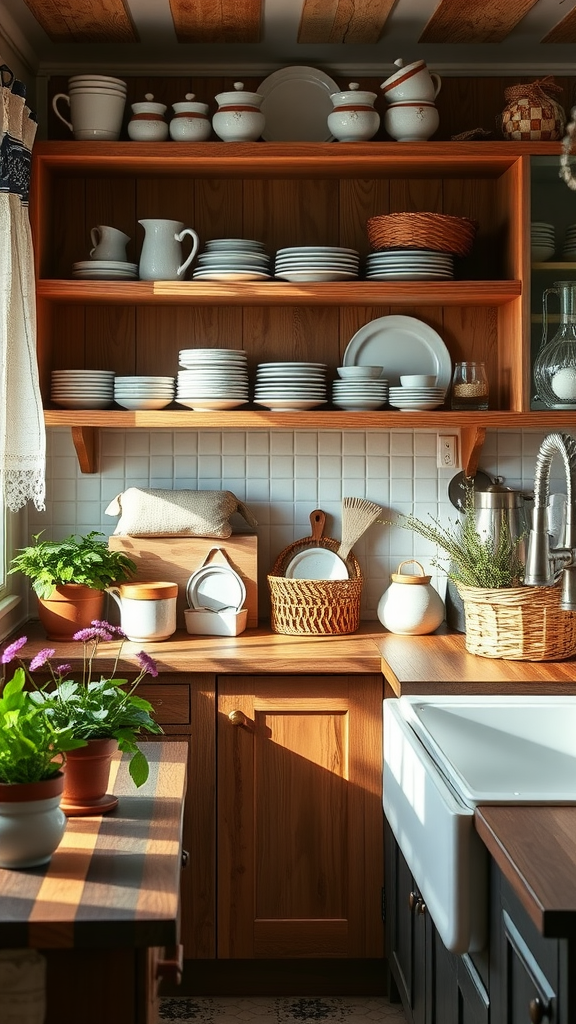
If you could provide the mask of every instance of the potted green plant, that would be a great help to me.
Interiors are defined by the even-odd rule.
[[[0,684],[0,867],[7,868],[31,867],[48,862],[61,840],[65,827],[65,817],[60,807],[64,783],[63,767],[67,753],[86,746],[86,741],[73,735],[72,727],[55,722],[48,717],[26,689],[26,672],[18,666],[10,679],[6,681],[4,667],[14,659],[26,641],[25,637],[9,645],[3,652],[0,661],[3,667]]]
[[[121,629],[106,622],[95,620],[91,626],[76,633],[74,639],[83,644],[83,666],[80,680],[70,678],[71,665],[62,664],[54,668],[50,662],[56,650],[48,647],[38,653],[27,668],[21,658],[22,668],[30,690],[29,700],[55,730],[65,730],[82,743],[67,756],[64,768],[64,789],[62,808],[66,814],[101,813],[117,805],[117,798],[107,792],[111,759],[116,749],[130,754],[129,772],[136,786],[141,786],[148,779],[149,767],[144,751],[138,745],[137,738],[140,733],[162,734],[162,727],[152,718],[153,706],[135,692],[145,674],[157,676],[156,662],[143,651],[136,654],[141,669],[133,682],[115,677],[125,635]],[[119,639],[120,643],[111,675],[94,678],[94,663],[100,643]],[[48,674],[48,680],[38,683],[32,672],[39,669]]]
[[[41,533],[33,536],[33,544],[20,549],[11,562],[9,573],[20,572],[31,579],[33,588],[38,598],[39,617],[49,639],[62,640],[72,639],[77,631],[102,618],[106,588],[115,583],[127,581],[136,570],[136,565],[124,552],[110,549],[103,534],[92,531],[85,536],[71,535],[60,541],[40,540]]]

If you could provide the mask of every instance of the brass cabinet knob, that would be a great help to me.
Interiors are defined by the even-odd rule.
[[[409,906],[410,910],[419,914],[424,914],[426,911],[426,905],[421,895],[416,891],[411,891],[409,895]]]
[[[250,721],[246,715],[240,710],[237,709],[232,711],[228,714],[228,718],[231,724],[235,726],[239,726],[250,729]]]

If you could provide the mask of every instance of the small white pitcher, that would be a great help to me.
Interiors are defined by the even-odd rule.
[[[105,225],[99,225],[92,228],[90,232],[90,236],[93,248],[90,251],[90,257],[94,260],[101,260],[123,262],[127,261],[126,247],[131,238],[128,235],[116,228]]]
[[[143,219],[138,222],[145,229],[145,237],[140,257],[139,276],[141,280],[178,280],[183,278],[199,247],[199,237],[193,229],[185,227],[182,222],[162,219]],[[182,240],[189,235],[193,241],[192,249],[186,260],[182,263]]]
[[[178,585],[172,582],[154,582],[122,584],[118,587],[106,588],[119,607],[121,615],[121,627],[129,640],[138,642],[143,641],[158,641],[167,639],[176,631],[176,608],[178,592]]]

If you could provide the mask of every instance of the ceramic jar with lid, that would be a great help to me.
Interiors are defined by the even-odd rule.
[[[431,577],[425,573],[421,563],[411,559],[402,562],[399,566],[397,572],[391,574],[391,584],[379,600],[377,611],[378,618],[384,627],[393,633],[404,635],[422,635],[432,633],[441,623],[445,616],[445,607],[441,597],[431,584]],[[403,567],[407,564],[417,566],[420,571],[419,575],[402,572]]]
[[[134,141],[165,141],[168,137],[169,130],[165,115],[167,109],[166,105],[154,101],[154,94],[146,93],[145,101],[132,104],[132,116],[127,127],[128,137]]]
[[[337,140],[346,142],[357,141],[366,141],[372,138],[378,130],[380,123],[380,116],[374,108],[374,102],[377,97],[375,93],[359,90],[359,83],[353,82],[349,84],[349,90],[331,94],[331,100],[335,109],[328,115],[327,121],[328,129]]]
[[[212,124],[215,132],[221,140],[226,142],[241,141],[255,141],[260,138],[265,125],[265,118],[263,113],[260,109],[264,96],[258,93],[244,91],[243,82],[235,82],[233,91],[219,93],[215,98],[219,106],[218,111],[213,115]]]
[[[172,105],[174,113],[169,125],[170,138],[175,141],[205,141],[211,136],[211,124],[208,115],[208,104],[195,102],[195,94],[187,93],[184,101],[177,102]]]

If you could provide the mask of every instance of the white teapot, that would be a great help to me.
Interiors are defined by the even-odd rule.
[[[378,96],[374,93],[360,90],[358,82],[349,83],[349,90],[331,94],[331,100],[335,109],[328,115],[327,121],[328,129],[337,140],[346,142],[357,141],[366,141],[372,138],[378,130],[380,123],[380,116],[374,108],[374,102]]]

